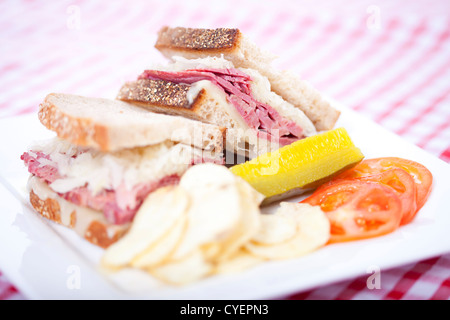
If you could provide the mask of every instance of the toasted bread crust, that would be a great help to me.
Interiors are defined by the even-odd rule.
[[[83,146],[93,145],[97,146],[100,150],[105,151],[109,150],[108,128],[94,123],[90,119],[76,118],[72,117],[64,113],[46,99],[39,107],[38,117],[41,122],[46,128],[56,132],[61,139],[66,139],[75,144]]]
[[[128,228],[128,225],[112,227],[100,221],[93,220],[80,235],[91,243],[96,245],[102,248],[106,248],[118,240],[122,236],[123,236]],[[32,189],[29,196],[31,205],[38,213],[45,218],[72,229],[76,229],[78,212],[75,210],[70,213],[70,220],[69,224],[63,224],[61,217],[62,213],[60,204],[56,198],[41,199]]]
[[[136,80],[138,81],[128,82],[123,85],[119,92],[117,99],[127,102],[139,105],[152,111],[172,115],[177,115],[200,121],[205,120],[200,116],[200,111],[206,91],[203,88],[197,95],[193,101],[189,101],[188,92],[191,85],[183,84],[178,84],[173,82],[162,80]]]
[[[139,101],[149,105],[153,105],[162,106],[170,108],[174,108],[191,109],[192,105],[189,101],[187,94],[191,86],[186,84],[178,84],[170,81],[160,80],[141,79],[139,80],[125,83],[121,88],[118,94],[117,99],[124,101],[131,102]]]
[[[231,28],[204,29],[188,28],[181,27],[171,28],[165,26],[159,32],[157,41],[155,46],[158,50],[171,49],[182,49],[188,51],[206,51],[210,52],[219,51],[233,51],[239,44],[242,35],[239,29]]]

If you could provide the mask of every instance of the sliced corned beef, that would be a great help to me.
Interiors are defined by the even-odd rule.
[[[203,80],[208,80],[223,90],[226,95],[229,102],[233,104],[236,109],[250,128],[258,130],[258,137],[277,142],[281,145],[286,145],[303,138],[303,129],[295,122],[282,117],[273,107],[258,101],[253,97],[251,90],[251,77],[237,69],[212,69],[193,69],[177,72],[170,72],[155,70],[145,70],[137,79],[161,80],[179,83],[191,84]]]
[[[58,193],[59,196],[77,205],[89,208],[103,212],[107,220],[115,224],[123,224],[131,221],[144,200],[150,193],[163,186],[178,184],[180,179],[179,175],[169,175],[159,180],[146,183],[141,183],[128,190],[123,184],[115,190],[110,190],[104,189],[94,194],[87,185],[73,189],[64,193]],[[57,164],[51,161],[49,156],[41,152],[35,152],[31,151],[24,153],[21,157],[27,167],[29,172],[49,184],[58,179],[64,178],[58,172]]]

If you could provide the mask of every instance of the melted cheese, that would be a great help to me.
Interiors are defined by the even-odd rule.
[[[100,212],[87,208],[75,205],[60,197],[51,190],[45,182],[34,176],[31,176],[28,181],[28,188],[34,192],[41,200],[53,199],[57,201],[60,207],[60,214],[61,224],[67,227],[73,227],[73,228],[77,234],[84,235],[90,224],[94,221],[102,221],[106,223],[104,216]],[[71,216],[73,212],[77,213],[75,226],[71,226]]]

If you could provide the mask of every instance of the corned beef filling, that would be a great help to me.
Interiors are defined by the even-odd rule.
[[[161,187],[165,186],[178,184],[180,179],[179,175],[169,175],[157,181],[137,184],[130,190],[121,185],[117,190],[102,190],[94,195],[89,189],[87,185],[77,188],[65,193],[58,193],[59,196],[75,204],[103,212],[107,220],[115,224],[123,224],[131,221],[142,203],[148,194]],[[64,178],[58,173],[57,163],[52,163],[50,157],[41,152],[34,152],[25,152],[21,157],[27,167],[29,172],[49,184],[58,179]]]
[[[210,81],[222,90],[226,94],[228,102],[232,103],[249,127],[258,131],[258,137],[277,142],[281,145],[287,145],[303,137],[303,129],[293,121],[283,118],[275,109],[268,105],[257,101],[252,95],[251,88],[251,77],[237,69],[219,69],[210,68],[206,69],[193,69],[177,72],[170,72],[154,70],[145,70],[137,79],[161,80],[179,83],[192,84],[202,80],[206,80]]]

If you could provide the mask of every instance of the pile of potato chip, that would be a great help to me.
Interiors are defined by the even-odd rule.
[[[212,164],[199,164],[188,170],[183,176],[179,185],[161,188],[147,197],[136,216],[130,229],[125,236],[106,250],[101,261],[102,266],[108,269],[137,268],[147,271],[156,278],[171,284],[181,285],[193,282],[214,274],[237,272],[267,260],[294,258],[310,252],[326,244],[330,234],[330,226],[328,220],[320,208],[298,203],[281,203],[279,209],[273,214],[261,214],[260,205],[264,197],[243,180],[236,176],[223,166]]]

